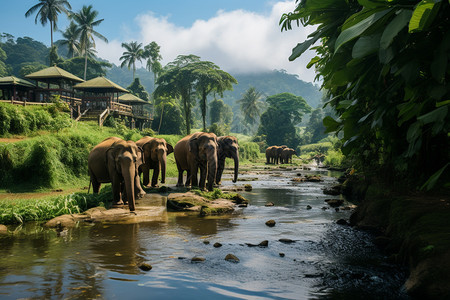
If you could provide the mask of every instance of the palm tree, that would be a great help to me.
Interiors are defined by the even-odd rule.
[[[98,11],[92,9],[92,5],[88,6],[83,6],[79,12],[70,14],[70,18],[72,18],[78,25],[78,30],[80,42],[80,48],[82,53],[85,57],[85,61],[84,80],[86,80],[87,66],[87,61],[88,53],[91,47],[95,49],[95,43],[94,36],[97,37],[106,42],[108,42],[107,38],[93,29],[100,24],[105,19],[95,20],[98,15]]]
[[[77,25],[73,22],[71,20],[71,22],[64,32],[61,31],[63,38],[60,42],[61,45],[66,45],[68,48],[68,56],[71,56],[73,59],[75,55],[79,55],[80,53],[80,44],[78,40],[79,36],[79,33]]]
[[[35,24],[37,24],[39,18],[41,23],[44,27],[48,22],[50,23],[51,37],[51,47],[53,47],[53,30],[57,28],[58,15],[62,12],[67,14],[71,7],[70,3],[66,0],[39,0],[40,2],[33,6],[25,13],[25,17],[30,17],[34,12],[38,11],[37,12],[35,20]]]
[[[144,53],[142,57],[147,59],[147,69],[153,73],[154,75],[154,79],[155,87],[156,89],[156,83],[158,75],[160,74],[162,70],[162,66],[160,62],[162,59],[162,57],[160,53],[160,46],[154,41],[152,41],[148,46],[147,44],[144,48]]]
[[[138,43],[134,41],[133,42],[127,43],[122,43],[122,47],[126,49],[126,50],[120,58],[121,62],[123,60],[121,64],[122,69],[126,64],[129,70],[131,66],[133,70],[133,82],[135,78],[136,62],[136,61],[140,61],[141,63],[144,56],[144,52],[142,48],[142,43]]]
[[[243,113],[244,117],[244,122],[249,125],[253,125],[261,114],[261,108],[262,104],[261,99],[263,97],[261,93],[256,90],[255,87],[250,87],[244,94],[242,99],[241,99],[236,102],[240,103],[241,112]]]

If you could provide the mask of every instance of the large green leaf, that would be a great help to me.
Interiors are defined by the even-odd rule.
[[[392,11],[392,8],[391,8],[376,12],[372,14],[368,17],[355,25],[341,32],[336,41],[335,46],[335,52],[344,44],[356,38],[362,34],[367,30],[374,24],[388,13]]]
[[[326,116],[323,120],[323,124],[326,128],[325,134],[326,133],[328,133],[337,131],[342,124],[339,122],[338,122],[331,117],[330,116]]]
[[[294,60],[304,53],[310,47],[317,41],[320,36],[318,35],[315,37],[310,39],[305,41],[305,42],[297,44],[297,46],[293,48],[291,56],[289,57],[289,61],[293,61]]]
[[[450,163],[447,163],[447,164],[435,173],[423,184],[421,188],[422,190],[426,190],[428,191],[432,189],[435,185],[446,168],[450,166]]]
[[[412,15],[412,11],[410,10],[401,10],[395,18],[388,24],[383,32],[380,42],[380,47],[383,49],[387,49],[390,45],[395,37],[402,29],[406,27]]]
[[[358,58],[362,58],[366,56],[376,52],[379,49],[381,34],[374,34],[376,35],[364,36],[363,36],[358,39],[353,47],[352,53],[352,57],[356,59]]]
[[[441,0],[422,0],[416,7],[410,20],[409,27],[409,31],[410,33],[423,31],[429,27],[434,20],[440,8]]]
[[[420,116],[417,119],[423,123],[424,124],[426,124],[443,120],[446,116],[448,112],[448,106],[442,106],[430,112]]]

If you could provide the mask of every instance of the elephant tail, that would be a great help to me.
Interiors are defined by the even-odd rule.
[[[90,178],[89,185],[87,193],[89,194],[91,185],[92,184],[92,180]]]

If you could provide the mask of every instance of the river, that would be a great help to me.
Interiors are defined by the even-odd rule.
[[[340,219],[348,219],[352,211],[329,208],[324,199],[340,197],[323,195],[322,188],[335,184],[337,174],[324,170],[275,169],[269,170],[261,168],[243,172],[240,178],[253,186],[252,192],[240,192],[251,203],[247,208],[239,208],[230,216],[200,217],[189,214],[166,212],[162,220],[135,224],[81,224],[75,228],[61,232],[44,229],[40,224],[30,223],[17,227],[15,233],[0,237],[0,299],[30,298],[63,299],[298,299],[408,299],[402,288],[407,273],[401,267],[387,263],[386,258],[373,244],[370,234],[335,222]],[[291,182],[299,173],[321,174],[323,182]],[[233,254],[240,260],[236,263],[224,260],[227,254]],[[145,262],[152,266],[151,271],[142,271],[138,266]],[[265,224],[270,218],[277,223],[271,228]],[[203,262],[191,262],[192,257],[204,258]],[[254,246],[268,240],[268,247]],[[231,181],[224,181],[224,186],[232,186]],[[265,206],[270,201],[274,206]]]

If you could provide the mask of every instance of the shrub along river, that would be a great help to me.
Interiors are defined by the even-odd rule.
[[[260,169],[242,173],[241,179],[251,179],[252,192],[240,192],[251,203],[245,208],[238,208],[233,215],[216,217],[200,217],[190,214],[165,212],[162,220],[135,224],[108,224],[102,223],[80,224],[75,228],[58,233],[39,224],[28,223],[16,229],[14,234],[0,236],[0,299],[31,298],[184,299],[408,299],[402,288],[407,273],[401,267],[387,263],[385,256],[376,249],[369,234],[344,225],[335,224],[337,220],[349,218],[352,211],[330,208],[323,200],[340,197],[323,195],[323,188],[335,184],[337,174],[328,171],[312,170]],[[293,182],[299,174],[321,174],[323,182]],[[151,264],[152,270],[143,272],[139,267],[143,263]],[[240,262],[225,261],[227,254],[234,254]],[[272,219],[277,223],[271,228],[264,223]],[[194,256],[205,260],[200,262],[191,262]],[[267,240],[267,246],[256,246]],[[231,186],[231,181],[224,181],[225,186]],[[270,201],[274,206],[265,206]]]

